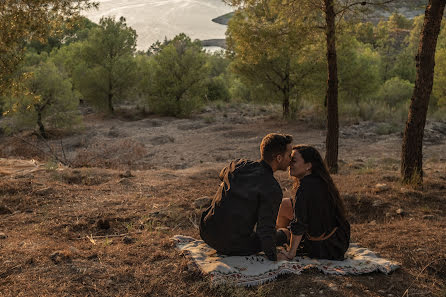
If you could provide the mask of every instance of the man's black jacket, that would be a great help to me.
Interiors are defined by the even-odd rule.
[[[272,168],[264,161],[255,162],[244,160],[236,160],[222,170],[220,174],[221,184],[210,206],[202,215],[200,226],[200,234],[204,241],[221,253],[235,255],[244,255],[263,251],[270,260],[276,260],[275,229],[276,220],[279,208],[283,195],[279,184],[274,177]]]

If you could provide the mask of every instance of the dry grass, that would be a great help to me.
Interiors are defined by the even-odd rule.
[[[355,153],[341,163],[340,171],[334,178],[346,202],[352,224],[352,240],[402,264],[402,268],[389,276],[376,273],[359,276],[326,276],[316,271],[308,271],[299,276],[291,275],[282,276],[276,281],[255,288],[211,287],[206,277],[191,268],[169,240],[175,233],[198,237],[197,223],[202,210],[193,207],[194,198],[205,196],[212,196],[218,187],[217,176],[222,163],[207,163],[176,171],[169,163],[163,168],[133,171],[130,177],[122,170],[99,168],[65,168],[2,176],[0,183],[0,230],[8,237],[0,240],[0,296],[273,296],[390,296],[446,296],[446,203],[446,179],[445,172],[446,160],[439,158],[426,161],[425,187],[421,190],[405,188],[399,182],[398,161],[389,157],[363,156],[374,147],[364,147],[364,142],[356,142],[357,147],[352,147],[352,139],[348,145]],[[286,172],[276,174],[286,196],[292,195],[291,183]],[[282,131],[297,129],[293,122],[280,125]],[[263,129],[270,130],[272,125],[265,122]],[[248,138],[249,147],[258,145]],[[317,136],[320,131],[307,131]],[[202,155],[194,154],[198,160]]]
[[[0,295],[5,296],[232,296],[296,296],[296,291],[311,296],[402,296],[409,287],[409,295],[444,296],[446,268],[445,225],[444,183],[440,178],[428,177],[424,191],[406,190],[402,191],[395,172],[378,168],[369,174],[357,175],[357,170],[344,166],[335,178],[344,196],[351,214],[353,240],[378,252],[384,256],[401,262],[403,268],[389,276],[378,274],[350,277],[324,276],[317,272],[309,272],[299,276],[285,276],[272,283],[251,289],[225,287],[211,288],[205,278],[189,268],[186,262],[173,247],[169,239],[173,234],[199,235],[195,226],[201,211],[190,206],[196,197],[212,195],[216,187],[216,170],[214,178],[204,173],[202,180],[187,174],[176,174],[174,183],[156,171],[134,172],[135,177],[121,179],[119,172],[103,169],[86,169],[51,171],[1,181],[0,202],[14,213],[1,216],[2,228],[9,238],[1,240]],[[376,191],[374,184],[385,181],[389,188],[383,191]],[[278,179],[285,185],[290,184],[283,173]],[[403,208],[403,215],[395,213],[397,208]]]

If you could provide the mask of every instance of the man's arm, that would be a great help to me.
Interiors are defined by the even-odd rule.
[[[277,216],[279,206],[282,199],[282,192],[275,191],[271,191],[271,186],[268,191],[260,192],[259,195],[258,216],[256,232],[260,240],[262,250],[265,254],[269,260],[276,261],[277,259],[277,255],[275,237],[275,224]]]

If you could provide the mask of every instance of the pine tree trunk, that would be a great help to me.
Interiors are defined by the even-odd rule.
[[[283,88],[283,100],[282,104],[283,110],[283,118],[287,118],[289,115],[289,102],[290,94],[289,89],[285,88],[284,90]]]
[[[422,145],[425,125],[429,101],[433,83],[435,60],[435,51],[446,1],[444,0],[429,0],[425,13],[423,28],[420,38],[420,42],[416,59],[416,67],[417,71],[414,91],[412,97],[402,145],[401,174],[403,182],[421,185],[423,176],[422,167]]]
[[[112,77],[111,79],[112,73],[111,75],[112,70],[110,70],[110,73],[108,79],[108,108],[110,113],[113,114],[114,114],[113,101],[113,88]]]
[[[39,127],[39,132],[41,136],[45,139],[47,139],[48,136],[45,130],[44,126],[42,122],[42,116],[41,111],[38,111],[37,116],[37,123]]]
[[[326,96],[327,106],[327,125],[326,148],[325,161],[331,173],[337,173],[338,169],[338,146],[339,130],[338,107],[338,87],[337,64],[335,33],[335,21],[334,0],[325,0],[326,29],[327,49],[327,59],[328,75]]]
[[[113,98],[113,94],[110,92],[109,91],[108,98],[108,106],[109,112],[113,114],[114,112],[114,110],[112,102]]]
[[[283,97],[282,105],[283,109],[283,118],[287,118],[289,116],[290,92],[290,62],[288,59],[286,66],[285,72],[285,76],[283,79],[284,85],[282,89]]]
[[[286,75],[284,80],[285,84],[283,89],[282,90],[283,96],[283,100],[282,104],[283,108],[283,118],[287,118],[289,116],[290,92],[290,81],[289,64],[287,64]]]

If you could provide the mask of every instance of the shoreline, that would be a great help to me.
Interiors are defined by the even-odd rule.
[[[218,17],[212,19],[213,22],[222,25],[228,25],[229,22],[232,17],[233,17],[234,13],[235,12],[229,12],[229,13],[222,15]]]

